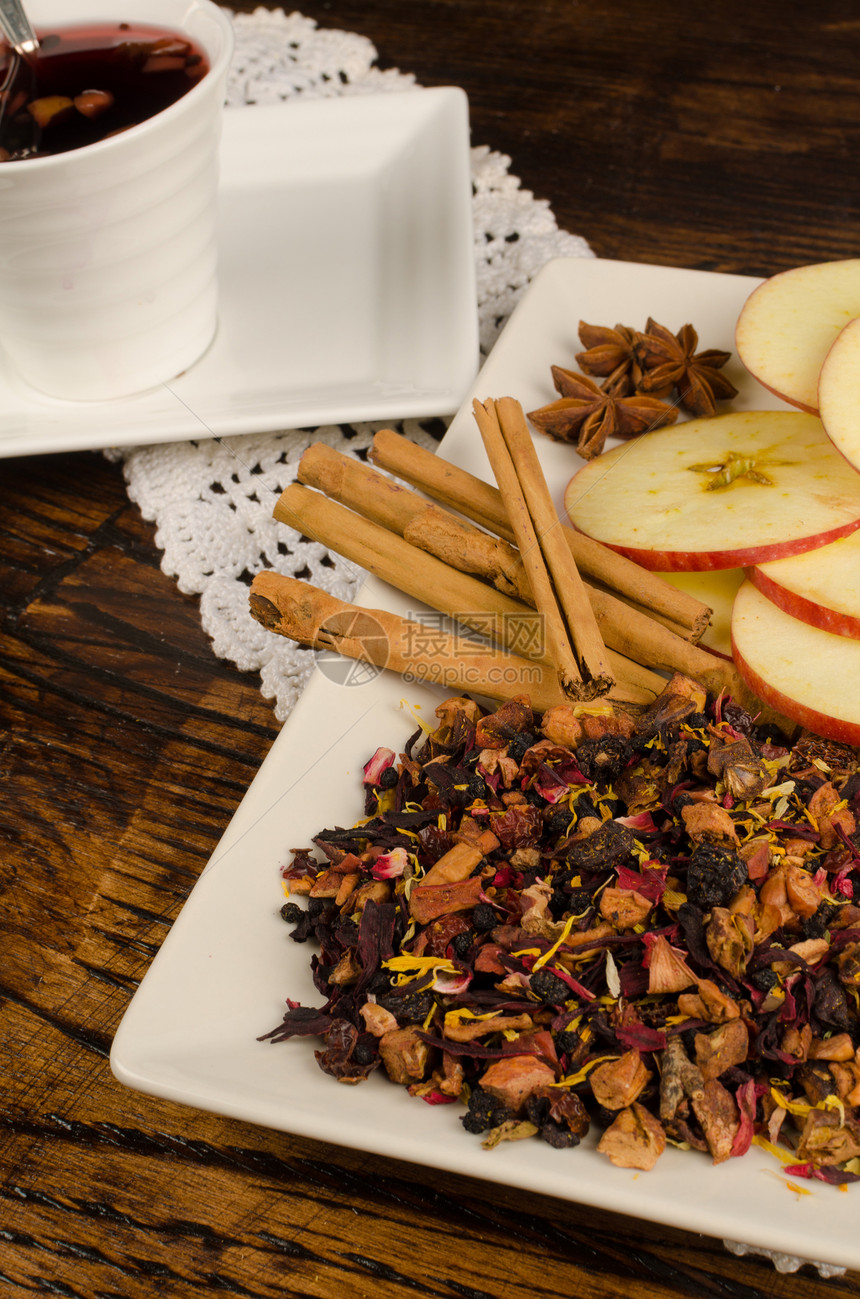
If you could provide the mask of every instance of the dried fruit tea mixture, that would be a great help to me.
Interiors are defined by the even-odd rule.
[[[845,1183],[860,1177],[860,1083],[858,1001],[860,982],[860,774],[857,751],[807,734],[793,744],[724,697],[709,700],[696,682],[676,675],[653,706],[637,715],[612,706],[558,706],[537,717],[524,696],[488,714],[469,698],[451,698],[437,708],[438,728],[413,737],[401,755],[379,747],[364,768],[366,818],[354,827],[325,829],[313,840],[323,861],[301,848],[284,871],[291,893],[308,894],[307,910],[292,900],[282,908],[296,942],[315,941],[312,975],[325,1004],[313,1009],[290,1000],[282,1024],[265,1035],[272,1043],[310,1034],[324,1039],[315,1057],[326,1074],[356,1084],[378,1069],[428,1103],[461,1103],[465,1132],[484,1135],[484,1146],[534,1135],[556,1147],[576,1146],[593,1123],[601,1150],[619,1167],[650,1169],[668,1143],[709,1153],[715,1163],[745,1153],[753,1141],[780,1155],[792,1175]]]

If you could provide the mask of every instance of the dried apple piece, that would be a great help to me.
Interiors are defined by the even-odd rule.
[[[611,1125],[606,1129],[597,1146],[599,1152],[605,1154],[616,1167],[636,1169],[646,1171],[651,1170],[666,1147],[666,1136],[661,1124],[642,1104],[635,1102],[628,1108],[621,1110]]]

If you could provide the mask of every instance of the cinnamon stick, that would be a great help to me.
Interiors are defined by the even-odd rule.
[[[320,542],[415,599],[469,627],[531,657],[544,657],[540,620],[532,609],[470,576],[456,570],[392,532],[296,482],[285,489],[272,511],[276,519]]]
[[[605,643],[573,555],[563,537],[560,523],[520,402],[504,396],[495,403],[499,425],[518,478],[557,597],[572,637],[578,660],[587,670],[593,680],[610,675]]]
[[[530,589],[515,548],[502,538],[467,523],[454,514],[431,504],[416,492],[358,460],[321,442],[310,445],[300,458],[297,480],[397,533],[451,565],[489,581],[500,590],[528,603],[531,599]],[[614,649],[613,630],[625,626],[625,606],[631,606],[643,616],[654,619],[682,640],[695,640],[690,627],[625,596],[585,582],[605,640]],[[633,623],[630,630],[640,629],[646,639],[644,663],[686,672],[685,659],[675,663],[676,645],[664,639],[656,651],[649,649],[650,630],[641,620]],[[383,430],[376,436],[387,450],[386,438],[390,436],[393,446],[422,450],[391,431]],[[622,567],[640,572],[646,585],[651,575],[617,555]],[[497,490],[474,478],[473,483],[498,495]],[[435,456],[430,456],[432,466],[446,464]],[[670,586],[660,578],[653,578],[662,589]],[[570,529],[563,527],[566,542],[570,540]],[[707,612],[706,607],[693,600],[694,606]],[[623,632],[624,643],[630,638]]]
[[[731,671],[731,664],[725,663],[707,650],[674,633],[654,617],[605,592],[590,587],[589,598],[598,626],[606,644],[616,651],[651,667],[692,676],[710,683],[715,690],[735,688],[735,678]]]
[[[527,603],[531,602],[531,588],[517,550],[507,542],[462,522],[449,512],[434,505],[430,505],[407,524],[403,531],[404,539],[460,571],[482,577],[502,592]]]
[[[682,639],[696,648],[697,638],[691,637],[691,629],[660,613],[655,612],[626,596],[607,591],[603,588],[599,588],[615,603],[620,603],[636,613],[658,623],[674,636]]]
[[[526,458],[516,462],[501,423],[498,404],[489,401],[483,404],[475,400],[473,410],[531,588],[535,606],[544,620],[548,647],[558,670],[563,690],[572,698],[593,698],[606,692],[613,684],[605,649],[583,592],[581,608],[575,601],[565,605],[560,588],[562,575],[558,567],[558,549],[547,545],[552,528],[543,514],[541,497],[548,490],[541,474],[539,482],[534,480],[534,462]],[[582,607],[586,612],[587,623],[582,624]],[[570,567],[575,568],[572,556],[567,552]],[[534,505],[539,500],[542,506],[535,511]],[[516,445],[517,438],[514,432],[511,438]]]
[[[403,535],[406,539],[464,573],[471,573],[492,582],[498,590],[534,607],[531,591],[516,550],[506,542],[460,520],[450,512],[429,504],[422,496],[367,465],[319,442],[306,449],[298,467],[298,479],[374,522]],[[584,584],[603,639],[610,649],[651,668],[697,676],[714,672],[714,656],[690,643],[689,630],[676,623],[666,628],[667,619],[589,583]],[[337,540],[325,542],[338,550]]]
[[[389,429],[382,429],[375,436],[369,456],[372,463],[394,474],[443,504],[509,541],[514,539],[498,489]],[[674,627],[684,628],[689,639],[698,641],[708,625],[711,611],[706,605],[593,539],[562,524],[562,533],[580,570],[618,594],[624,595],[654,615],[664,618]]]
[[[297,471],[297,481],[322,492],[329,498],[358,511],[382,526],[402,535],[406,526],[430,505],[426,499],[369,466],[321,442],[310,444],[301,457]]]
[[[482,526],[511,541],[515,539],[498,488],[447,461],[443,458],[389,429],[382,429],[375,434],[368,456],[371,463],[385,469]]]
[[[534,610],[470,576],[456,570],[410,544],[397,535],[296,482],[287,487],[274,507],[274,518],[311,537],[419,601],[526,657],[545,661],[544,624]],[[612,697],[641,699],[646,692],[655,697],[665,684],[661,678],[646,668],[610,651],[610,666],[618,685]]]
[[[347,603],[303,581],[265,570],[254,578],[249,597],[251,615],[267,629],[315,649],[335,651],[345,657],[396,672],[423,683],[503,701],[528,694],[532,707],[541,712],[566,701],[551,667],[504,653],[472,645],[473,652],[465,653],[463,638],[432,633],[432,649],[421,649],[428,642],[427,630],[421,623],[378,609],[365,609]],[[645,691],[640,702],[650,702],[654,696]]]
[[[408,541],[461,571],[485,578],[506,594],[528,601],[530,589],[515,548],[506,541],[466,522],[363,463],[322,443],[314,443],[303,453],[297,471],[298,480],[381,525],[401,535]]]

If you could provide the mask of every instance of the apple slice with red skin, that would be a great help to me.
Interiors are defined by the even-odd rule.
[[[800,725],[830,739],[856,746],[860,744],[860,641],[838,636],[793,618],[774,604],[748,580],[741,587],[735,599],[732,627],[733,653],[737,669],[746,686],[763,702]]]
[[[799,266],[775,275],[753,290],[740,312],[736,326],[735,343],[739,358],[751,374],[766,388],[790,404],[812,413],[819,411],[818,381],[823,362],[836,337],[850,320],[860,315],[860,258]]]
[[[573,526],[650,570],[672,572],[745,567],[824,546],[860,526],[860,476],[836,450],[816,417],[791,411],[743,411],[688,422],[625,442],[584,465],[568,484],[563,500]]]
[[[799,555],[753,567],[749,571],[749,576],[754,585],[776,605],[792,616],[836,635],[860,639],[860,530],[827,546]]]
[[[734,598],[745,577],[745,569],[733,569],[661,574],[665,580],[699,600],[712,610],[711,622],[698,643],[723,659],[731,659],[731,621]],[[856,535],[860,538],[860,530]]]
[[[822,364],[818,385],[820,416],[826,432],[837,448],[855,468],[860,469],[860,318],[854,318],[837,336]]]

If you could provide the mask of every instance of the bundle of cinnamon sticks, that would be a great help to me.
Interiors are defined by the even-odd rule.
[[[251,613],[264,625],[305,644],[334,649],[446,687],[499,699],[528,693],[539,710],[564,701],[598,702],[601,697],[632,703],[649,703],[666,684],[660,672],[679,672],[696,677],[712,690],[737,687],[733,666],[697,645],[711,611],[691,596],[558,521],[521,406],[512,398],[474,403],[474,414],[497,484],[495,488],[387,429],[376,434],[367,465],[317,442],[301,458],[297,481],[286,489],[274,507],[274,517],[338,553],[454,622],[428,635],[420,616],[409,618],[343,604],[309,584],[269,572],[256,576],[250,592]],[[380,636],[356,633],[370,615]]]

